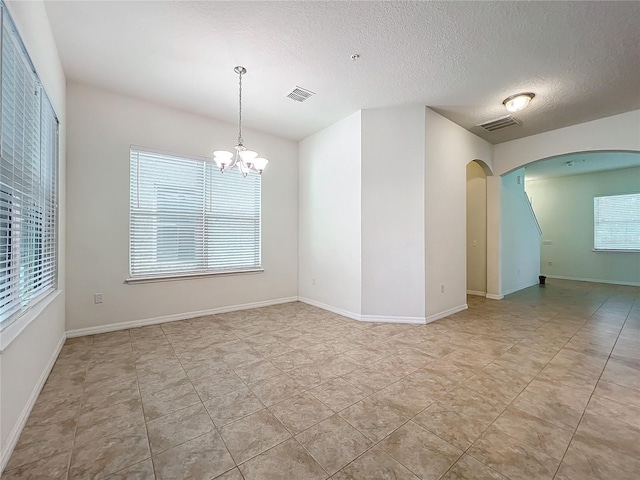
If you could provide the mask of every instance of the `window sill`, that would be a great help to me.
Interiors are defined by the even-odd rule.
[[[125,283],[130,284],[137,284],[163,282],[198,279],[206,277],[228,276],[263,273],[264,271],[263,267],[254,269],[239,270],[215,272],[193,273],[166,275],[148,276],[132,277],[125,279]]]
[[[0,353],[3,353],[6,348],[27,328],[29,324],[39,316],[60,294],[62,290],[54,290],[45,296],[39,301],[33,305],[20,316],[0,331]]]
[[[633,250],[629,249],[625,250],[619,249],[593,249],[592,251],[595,253],[640,253],[640,250]]]

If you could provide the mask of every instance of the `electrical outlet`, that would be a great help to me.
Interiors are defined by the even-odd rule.
[[[103,303],[103,294],[101,293],[94,293],[94,304],[99,304]]]
[[[553,262],[551,261],[549,261],[547,262],[548,266],[553,266]]]
[[[443,284],[441,284],[441,293],[445,293],[445,285]]]
[[[478,241],[474,239],[473,241],[472,239],[472,247],[477,247],[478,243]]]
[[[314,278],[312,278],[312,285],[314,285],[315,287],[316,283],[316,279]]]

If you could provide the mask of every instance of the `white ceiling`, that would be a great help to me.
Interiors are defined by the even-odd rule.
[[[237,122],[237,77],[232,68],[242,64],[249,70],[243,81],[243,121],[246,126],[291,139],[300,139],[362,109],[411,104],[427,105],[493,144],[640,108],[640,2],[368,2],[252,2],[236,1],[188,2],[122,1],[69,2],[47,1],[46,6],[67,78],[228,121]],[[527,90],[537,94],[528,109],[515,115],[523,124],[490,134],[473,126],[506,114],[501,102],[507,95]],[[284,96],[296,84],[318,94],[301,104]],[[354,63],[349,57],[356,53],[362,57]]]
[[[526,166],[526,180],[531,181],[546,178],[575,175],[627,168],[640,167],[640,153],[636,152],[627,152],[619,151],[617,152],[590,152],[574,153],[551,158],[533,163]],[[640,187],[640,175],[636,180]]]

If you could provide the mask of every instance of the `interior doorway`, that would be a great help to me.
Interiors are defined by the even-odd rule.
[[[475,160],[468,163],[466,167],[466,234],[467,246],[466,250],[467,280],[467,294],[485,297],[487,290],[487,177],[486,166],[483,162]]]

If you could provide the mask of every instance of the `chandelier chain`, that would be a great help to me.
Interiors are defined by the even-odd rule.
[[[242,131],[242,72],[240,72],[239,75],[239,126],[238,143],[239,145],[243,145]]]

